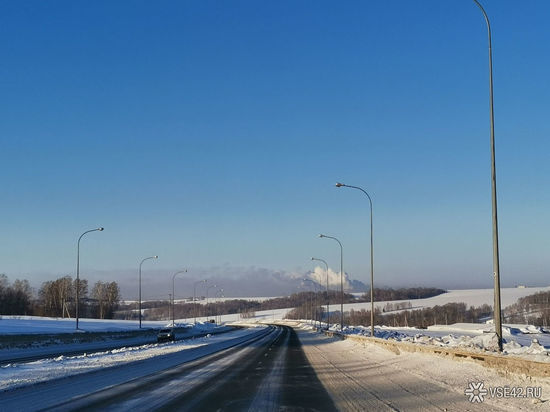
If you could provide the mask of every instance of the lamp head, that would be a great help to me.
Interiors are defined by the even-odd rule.
[[[156,259],[158,258],[158,255],[156,255],[154,256],[152,257]]]
[[[320,239],[321,238],[325,237],[325,235],[321,234],[319,234]]]
[[[337,187],[341,187],[345,186],[345,184],[337,182],[335,185]]]
[[[105,230],[104,229],[103,227],[100,227],[96,230],[101,231]]]

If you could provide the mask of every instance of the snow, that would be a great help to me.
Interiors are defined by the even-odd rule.
[[[375,326],[375,337],[378,338],[417,344],[470,350],[495,352],[499,349],[497,337],[490,325],[458,323],[454,325],[429,327],[425,329],[379,326]],[[503,325],[503,354],[518,356],[530,360],[550,363],[550,334],[541,328],[530,325]],[[345,326],[342,334],[371,336],[371,328],[362,326]],[[336,324],[330,326],[331,331],[340,333],[340,325]],[[299,325],[313,330],[312,323],[303,323]]]
[[[548,399],[550,392],[550,381],[546,378],[540,378],[502,372],[465,359],[451,359],[427,353],[401,351],[397,354],[377,345],[349,340],[336,339],[309,332],[299,331],[299,336],[308,359],[322,382],[331,395],[338,410],[468,410],[473,411],[548,410]],[[486,388],[503,387],[541,387],[542,399],[528,398],[502,398],[487,396],[483,403],[474,404],[469,402],[465,392],[471,382],[483,382]]]
[[[422,299],[412,299],[393,301],[374,301],[375,308],[382,310],[386,304],[390,303],[394,304],[411,302],[413,309],[429,308],[435,306],[441,306],[450,303],[465,303],[468,307],[473,306],[478,307],[484,304],[493,306],[494,298],[494,289],[472,289],[468,290],[450,290],[446,293],[433,297]],[[513,304],[520,298],[540,292],[550,291],[550,287],[536,287],[534,288],[501,288],[501,306],[504,308]],[[344,304],[344,311],[355,310],[362,310],[360,309],[370,310],[371,306],[371,302]],[[335,305],[335,302],[331,302],[331,306]]]
[[[47,334],[70,333],[76,332],[76,323],[74,318],[59,318],[28,316],[2,316],[0,319],[0,334],[4,335],[9,334]],[[79,330],[83,332],[115,332],[136,330],[138,327],[138,321],[118,320],[85,319],[79,319]],[[142,321],[143,328],[163,328],[167,323],[167,321]]]
[[[206,337],[179,341],[173,343],[153,344],[142,345],[137,347],[127,347],[106,351],[85,354],[77,356],[61,356],[53,358],[49,358],[27,363],[11,363],[0,367],[0,391],[3,391],[54,379],[69,376],[143,360],[184,351],[202,346],[206,347],[245,336],[256,331],[249,329],[244,329],[217,335],[207,335]]]

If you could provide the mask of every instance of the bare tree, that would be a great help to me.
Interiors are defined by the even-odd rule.
[[[120,290],[116,282],[105,282],[97,281],[92,290],[92,299],[96,300],[97,310],[97,316],[101,319],[112,318],[120,300]]]

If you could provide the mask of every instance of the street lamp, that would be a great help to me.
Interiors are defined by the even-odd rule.
[[[206,283],[207,281],[207,279],[203,279],[205,280],[202,280],[194,282],[194,289],[193,302],[195,306],[194,315],[194,325],[196,325],[197,310],[196,303],[196,288],[197,284],[202,283]]]
[[[489,74],[490,121],[490,134],[491,156],[491,176],[492,198],[492,228],[493,250],[494,299],[494,318],[495,330],[498,339],[499,351],[503,350],[502,326],[501,319],[500,282],[498,225],[497,206],[496,179],[495,150],[494,127],[493,90],[492,57],[492,48],[490,23],[487,15],[483,7],[477,0],[473,0],[481,10],[486,22],[488,33]]]
[[[207,286],[206,291],[206,318],[208,322],[208,293],[209,289],[217,287],[217,285],[215,284],[213,285]]]
[[[341,243],[337,238],[330,236],[325,235],[320,233],[319,237],[322,238],[327,238],[335,240],[339,244],[341,253],[341,263],[340,267],[341,283],[341,331],[343,331],[344,316],[343,307],[344,296],[343,285],[343,247]]]
[[[346,187],[359,190],[363,192],[367,197],[369,201],[370,207],[370,253],[371,285],[370,291],[371,309],[371,336],[374,337],[374,295],[373,272],[374,272],[373,267],[373,210],[372,201],[370,196],[365,190],[360,187],[345,184],[341,183],[336,183],[336,187]]]
[[[175,277],[179,274],[188,272],[186,268],[185,270],[179,271],[173,274],[172,283],[172,326],[175,326],[175,308],[174,304],[175,300]]]
[[[104,230],[103,226],[98,228],[86,231],[80,235],[78,239],[77,246],[77,259],[76,282],[76,306],[75,310],[76,324],[76,328],[78,331],[79,321],[79,294],[80,290],[79,267],[79,259],[80,241],[85,234],[96,231],[102,231]]]
[[[329,282],[328,269],[328,265],[326,261],[322,259],[311,257],[312,262],[313,261],[320,261],[324,263],[326,267],[326,271],[327,287],[326,285],[327,293],[327,331],[329,328],[330,315],[329,308]]]
[[[317,285],[317,283],[310,279],[304,278],[303,281],[305,282],[307,281],[312,283],[314,288],[315,300],[315,306],[316,308],[314,312],[313,307],[313,297],[311,298],[310,299],[311,314],[312,318],[314,327],[315,325],[317,315],[318,301],[318,297],[316,293]]]
[[[158,259],[158,255],[155,255],[150,257],[144,258],[141,262],[139,266],[139,327],[141,330],[142,324],[142,316],[141,305],[142,307],[141,281],[142,265],[146,260],[153,259]]]
[[[219,307],[219,301],[218,303],[217,299],[224,296],[223,294],[224,290],[225,289],[221,288],[216,292],[215,296],[216,300],[215,302],[216,306],[216,311],[219,316],[219,323],[221,324],[221,315]],[[217,316],[216,317],[216,323],[218,323]]]

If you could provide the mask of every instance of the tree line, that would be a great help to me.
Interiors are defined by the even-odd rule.
[[[505,321],[510,323],[529,324],[537,326],[547,327],[550,326],[550,291],[546,291],[544,292],[540,292],[521,298],[514,304],[506,308],[503,312]]]
[[[30,315],[32,311],[32,290],[27,280],[15,280],[11,285],[6,274],[0,274],[0,314],[11,315]]]
[[[322,306],[326,305],[328,296],[332,305],[341,302],[341,292],[332,291],[328,294],[325,292],[319,292],[307,291],[305,292],[295,293],[289,296],[273,298],[263,301],[252,301],[241,299],[234,299],[215,302],[209,302],[208,304],[198,303],[176,303],[174,306],[174,317],[177,319],[189,319],[195,316],[200,317],[213,317],[217,315],[234,314],[240,314],[244,317],[249,316],[257,311],[262,311],[314,305],[318,303]],[[142,303],[142,308],[145,309],[143,315],[143,319],[154,320],[170,319],[171,315],[170,303],[167,299],[158,301],[150,301]],[[136,311],[136,303],[130,303],[126,304],[121,304],[115,316],[117,319],[136,319],[138,315]],[[344,303],[358,302],[353,295],[344,293]]]
[[[397,300],[420,299],[433,297],[447,292],[446,290],[432,287],[415,287],[411,288],[401,288],[397,289],[389,288],[374,288],[374,301],[393,301]],[[370,292],[366,292],[361,298],[361,301],[370,302]]]
[[[25,315],[59,317],[74,317],[76,312],[76,299],[77,281],[70,276],[64,276],[52,281],[47,281],[42,284],[36,295],[34,295],[28,281],[16,279],[11,285],[6,275],[0,274],[0,315]],[[94,284],[90,294],[88,290],[88,282],[85,278],[78,281],[79,301],[79,314],[83,317],[106,319],[112,318],[121,300],[120,289],[116,282],[105,282],[99,281]]]
[[[415,310],[405,310],[393,313],[385,313],[380,310],[375,308],[375,325],[383,326],[426,328],[431,325],[460,323],[464,322],[469,323],[473,323],[480,322],[491,316],[493,312],[491,306],[486,304],[478,307],[470,307],[469,309],[465,303],[448,303],[448,304]],[[352,309],[344,313],[344,324],[349,325],[353,325],[370,326],[370,315],[371,311],[366,309],[356,310]],[[303,305],[294,309],[287,314],[285,318],[292,319],[309,319],[311,313],[308,307]],[[331,323],[340,323],[340,311],[335,311],[330,313]],[[323,322],[326,322],[326,316],[322,310],[322,308],[318,308],[321,312]]]

